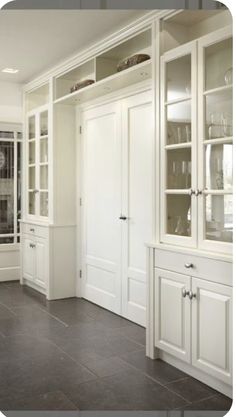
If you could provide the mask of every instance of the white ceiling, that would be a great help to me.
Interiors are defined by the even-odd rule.
[[[25,10],[11,10],[7,11],[1,10],[0,15],[0,80],[18,83],[24,83],[56,64],[60,61],[101,38],[124,26],[145,13],[144,11],[96,10],[46,10],[42,11],[38,10],[33,11]],[[13,75],[1,73],[3,68],[15,68],[19,69],[19,73]]]

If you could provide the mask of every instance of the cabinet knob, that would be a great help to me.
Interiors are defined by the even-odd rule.
[[[186,263],[185,266],[185,268],[189,269],[194,267],[195,266],[191,263]]]
[[[119,218],[121,220],[125,220],[123,221],[127,220],[127,217],[123,215],[122,214]]]
[[[183,298],[186,298],[187,295],[189,295],[189,290],[188,292],[185,288],[182,290],[182,294]]]
[[[35,230],[36,229],[32,228],[31,227],[30,232],[35,232]]]
[[[192,300],[194,298],[196,298],[196,294],[194,293],[190,290],[189,294],[187,295],[189,295],[189,299]]]
[[[195,192],[196,197],[197,196],[202,195],[202,190],[197,189]]]

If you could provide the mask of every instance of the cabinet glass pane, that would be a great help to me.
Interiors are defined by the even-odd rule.
[[[9,234],[14,233],[14,201],[15,200],[14,189],[14,142],[0,141],[0,234]]]
[[[167,195],[167,233],[169,234],[183,236],[191,236],[191,197],[188,195]]]
[[[34,139],[36,137],[35,124],[35,116],[31,116],[29,119],[29,123],[28,121],[29,125],[28,124],[29,131],[29,139]]]
[[[174,144],[190,142],[191,140],[191,100],[185,102],[176,104],[168,105],[167,108],[167,139],[166,141],[167,145]]]
[[[44,166],[40,166],[40,189],[48,189],[48,166],[46,165]]]
[[[232,195],[208,195],[205,200],[206,210],[206,234],[205,239],[226,242],[232,242],[233,238],[233,199]]]
[[[46,111],[40,114],[40,136],[43,136],[48,135],[48,112]]]
[[[40,139],[40,162],[43,163],[48,162],[48,139],[46,138],[42,138],[44,139]]]
[[[206,183],[206,188],[211,190],[218,189],[232,190],[233,177],[233,148],[232,144],[219,144],[215,145],[207,145],[205,151],[205,161]]]
[[[233,133],[233,128],[232,105],[232,89],[219,92],[214,94],[206,95],[206,103],[205,108],[206,114],[205,121],[206,119],[205,134],[206,139],[212,139],[228,137],[232,137]]]
[[[29,167],[29,189],[33,189],[31,190],[35,189],[35,167]]]
[[[34,164],[35,162],[35,141],[31,141],[30,143],[29,141],[29,164]]]
[[[233,78],[232,69],[232,38],[225,40],[218,43],[210,46],[205,49],[205,72],[206,74],[205,89],[208,90],[212,89],[226,85],[232,84],[232,76]]]
[[[166,97],[167,101],[169,101],[187,97],[191,95],[191,55],[187,55],[167,63],[166,68],[166,78],[167,82],[166,83]]]
[[[35,213],[35,193],[33,192],[29,192],[29,214],[34,215]]]
[[[40,216],[48,217],[48,192],[40,192]]]
[[[186,149],[170,150],[167,151],[167,189],[186,189],[191,188],[191,148],[184,148]]]

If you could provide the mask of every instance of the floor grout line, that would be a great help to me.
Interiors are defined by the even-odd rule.
[[[5,303],[0,302],[0,306],[1,305],[9,311],[15,316],[17,317],[17,316],[11,308],[4,304]]]
[[[215,395],[212,395],[208,397],[206,397],[202,399],[197,401],[193,401],[188,404],[188,405],[192,405],[201,403],[201,402],[209,400],[213,398],[217,397],[217,394],[213,394]],[[181,407],[179,407],[174,410],[179,410],[183,408]]]

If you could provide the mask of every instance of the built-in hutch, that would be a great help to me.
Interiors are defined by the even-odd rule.
[[[122,315],[147,327],[147,356],[154,359],[159,357],[228,395],[232,393],[232,166],[232,38],[231,15],[227,10],[207,11],[168,11],[149,13],[128,27],[67,61],[25,86],[24,195],[24,204],[21,225],[22,271],[21,282],[45,293],[49,300],[82,295]],[[116,135],[122,146],[110,150],[111,155],[117,154],[122,159],[115,161],[121,170],[117,191],[123,202],[114,212],[117,220],[122,223],[121,244],[112,236],[123,261],[119,265],[101,253],[102,244],[96,241],[86,222],[90,218],[98,236],[102,225],[95,222],[91,207],[97,206],[93,197],[102,190],[107,199],[113,176],[104,170],[115,165],[109,163],[109,155],[104,153],[104,167],[100,166],[96,181],[96,155],[103,151],[85,142],[89,132],[98,132],[102,125],[91,123],[105,116],[115,120],[116,131],[107,123],[104,137]],[[138,54],[144,54],[148,57],[142,62],[118,72],[119,62]],[[121,287],[116,278],[122,275],[125,283],[124,301],[116,302],[115,293]],[[89,242],[86,233],[90,233],[90,238],[99,256],[88,254]],[[142,240],[138,241],[141,232],[147,243],[147,272]],[[99,294],[94,292],[94,282],[96,273],[101,283]],[[135,191],[143,188],[147,194],[129,194],[132,183]],[[149,154],[145,154],[141,137],[146,139]],[[94,160],[85,159],[89,148],[94,154]],[[100,214],[105,211],[105,204],[95,207]],[[85,281],[90,268],[91,280],[87,288]],[[99,181],[109,178],[103,189]],[[91,194],[86,193],[86,185],[90,184]],[[112,245],[104,245],[108,252],[112,250]],[[136,220],[130,222],[132,209]],[[136,221],[140,229],[131,229]],[[142,154],[147,164],[142,166]],[[88,162],[91,169],[88,174]],[[101,134],[98,138],[103,143]]]

